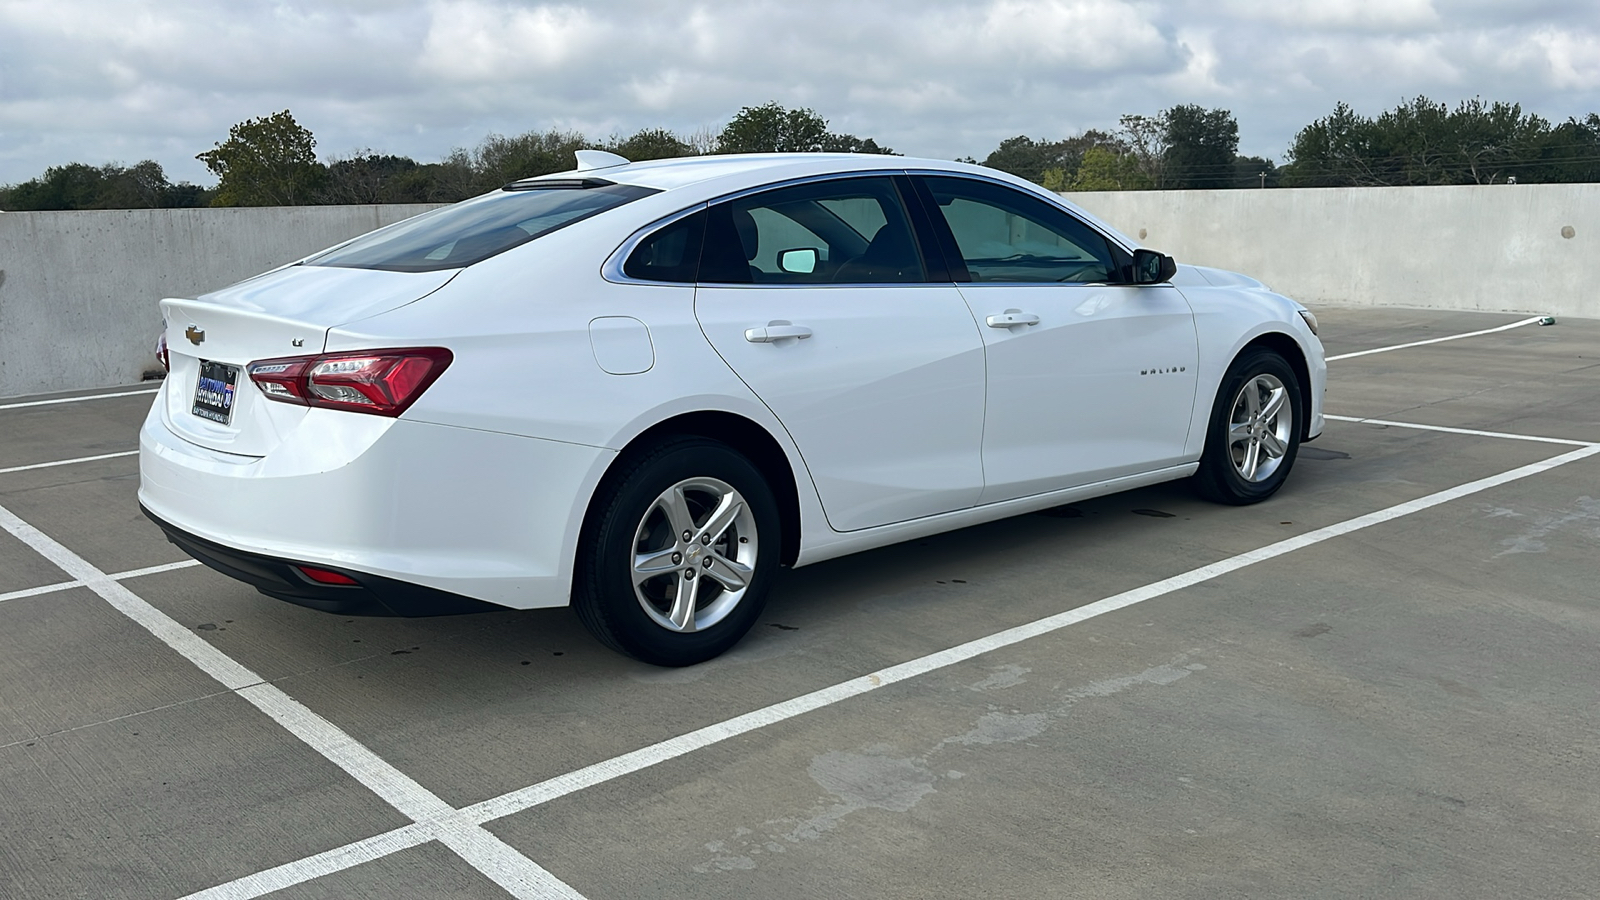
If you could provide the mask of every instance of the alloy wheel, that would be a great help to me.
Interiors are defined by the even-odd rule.
[[[689,633],[709,628],[726,618],[745,596],[754,575],[759,548],[755,518],[743,496],[728,483],[707,476],[682,480],[663,491],[648,507],[636,529],[630,574],[636,599],[652,621],[670,632]]]

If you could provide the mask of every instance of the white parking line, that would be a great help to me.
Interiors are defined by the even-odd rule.
[[[137,455],[139,450],[121,452],[69,459],[4,468],[0,468],[0,475],[32,470],[125,457]]]
[[[1501,332],[1538,323],[1543,317],[1536,316],[1516,322],[1493,328],[1413,342],[1326,357],[1326,361],[1331,362],[1368,355],[1467,338]]]
[[[1512,433],[1488,431],[1413,423],[1371,418],[1360,418],[1325,414],[1325,418],[1332,421],[1366,424],[1476,436],[1584,447],[1597,446],[1595,442]]]
[[[70,403],[92,400],[153,394],[158,392],[159,388],[80,396],[65,398],[23,402],[0,405],[0,410],[4,410]]]
[[[0,594],[0,602],[64,591],[83,586],[85,582],[77,579],[23,590]],[[199,562],[192,560],[186,560],[178,562],[154,566],[108,575],[109,579],[117,581],[198,566]]]
[[[349,735],[201,638],[62,545],[0,506],[0,526],[71,576],[234,693],[251,704],[413,821],[430,826],[430,834],[516,898],[583,898],[576,891],[483,828],[460,817],[458,811]],[[218,888],[217,898],[245,896]]]
[[[464,808],[459,815],[466,821],[480,826],[815,710],[1119,610],[1342,536],[1600,454],[1600,445],[1588,445],[1563,454],[1324,527],[1073,609],[781,702],[583,768]],[[384,849],[390,841],[399,849],[413,845],[405,827],[341,848],[238,879],[213,889],[181,900],[246,900],[366,862],[393,850]]]

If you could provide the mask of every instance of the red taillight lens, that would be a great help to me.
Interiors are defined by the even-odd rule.
[[[453,360],[451,352],[443,348],[404,348],[345,352],[312,356],[271,359],[252,362],[248,368],[251,379],[267,398],[296,404],[363,412],[392,417],[400,415],[440,376]]]
[[[320,584],[349,586],[358,585],[357,581],[349,576],[341,573],[315,567],[301,565],[295,567],[309,579]]]
[[[164,371],[170,372],[170,358],[166,338],[166,333],[164,329],[158,337],[155,347],[155,356],[163,367]]]

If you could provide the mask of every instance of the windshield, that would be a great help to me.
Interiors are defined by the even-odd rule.
[[[532,188],[523,185],[464,201],[369,234],[307,261],[309,265],[418,272],[466,267],[555,230],[652,193],[653,189],[629,185],[572,183]]]

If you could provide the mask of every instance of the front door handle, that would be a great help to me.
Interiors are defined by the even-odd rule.
[[[989,327],[996,328],[1008,328],[1016,326],[1029,326],[1038,324],[1040,320],[1039,316],[1023,312],[1017,309],[1008,309],[1004,313],[988,316],[986,322]]]
[[[788,339],[805,339],[811,337],[813,333],[811,329],[807,327],[793,324],[784,320],[774,320],[766,326],[746,329],[743,335],[747,341],[753,343],[773,343]]]

